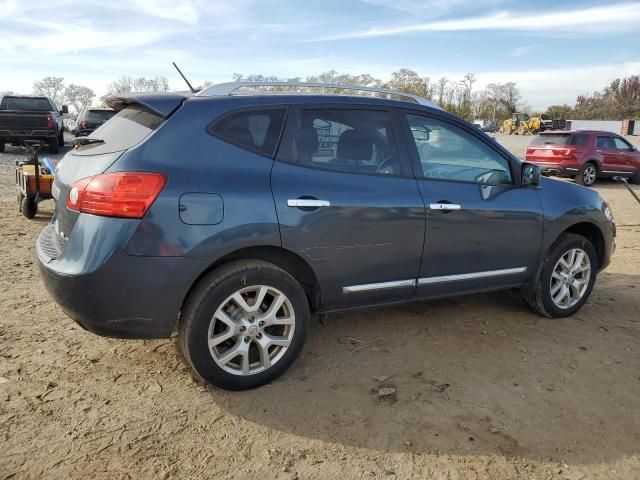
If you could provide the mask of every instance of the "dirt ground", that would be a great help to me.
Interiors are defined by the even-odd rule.
[[[51,301],[40,281],[34,258],[34,241],[51,214],[52,202],[45,202],[35,221],[24,220],[15,207],[12,166],[19,151],[11,148],[0,157],[0,478],[114,479],[217,478],[343,479],[379,477],[405,479],[640,479],[640,207],[623,187],[612,182],[599,182],[597,188],[610,204],[618,224],[617,250],[610,267],[600,275],[588,304],[574,317],[554,321],[534,315],[511,293],[488,294],[332,315],[324,325],[314,323],[302,356],[280,380],[257,390],[232,394],[193,382],[170,341],[125,341],[101,338],[80,329]],[[499,140],[521,156],[528,138],[498,136]],[[379,399],[379,387],[396,388],[396,394]]]

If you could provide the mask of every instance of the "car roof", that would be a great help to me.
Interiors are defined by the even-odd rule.
[[[610,135],[619,135],[615,133],[608,131],[597,130],[579,129],[574,130],[547,130],[538,134],[541,135],[549,135],[570,134],[574,134],[578,133],[585,134],[585,133],[589,134]]]

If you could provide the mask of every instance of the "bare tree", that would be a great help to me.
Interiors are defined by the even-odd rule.
[[[64,95],[65,89],[63,77],[54,77],[48,76],[40,80],[33,83],[33,95],[45,96],[51,99],[51,100],[57,108],[60,108],[64,100]]]
[[[17,95],[17,93],[13,91],[9,90],[4,90],[6,91],[0,91],[0,97],[5,96],[12,96]]]
[[[66,87],[64,94],[65,101],[72,106],[78,114],[81,110],[90,106],[95,96],[95,94],[93,90],[88,87],[72,84]]]
[[[162,76],[157,76],[153,78],[139,77],[136,78],[124,76],[109,84],[107,88],[107,93],[100,99],[103,104],[108,96],[113,95],[121,95],[133,92],[167,92],[169,89],[169,85],[167,79]]]

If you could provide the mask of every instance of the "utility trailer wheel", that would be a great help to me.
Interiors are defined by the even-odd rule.
[[[24,216],[28,219],[33,219],[37,213],[38,209],[38,206],[35,200],[35,197],[31,196],[26,196],[22,199],[21,206],[21,210]]]

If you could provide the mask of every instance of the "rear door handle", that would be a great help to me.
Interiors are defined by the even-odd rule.
[[[431,203],[430,205],[430,209],[433,210],[448,211],[459,210],[461,209],[461,205],[457,204],[445,203]]]
[[[286,204],[290,207],[315,207],[313,208],[322,207],[326,207],[330,206],[330,202],[326,200],[312,199],[288,199]]]

